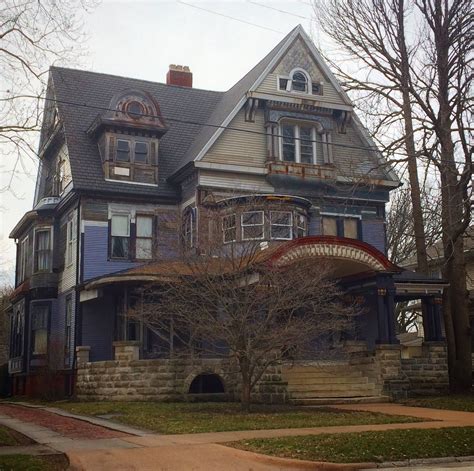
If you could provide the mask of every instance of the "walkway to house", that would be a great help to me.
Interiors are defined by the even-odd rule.
[[[329,433],[339,433],[416,428],[432,428],[474,426],[474,413],[420,408],[389,404],[337,405],[338,409],[371,411],[390,414],[416,416],[427,420],[418,423],[345,426],[312,428],[243,431],[172,435],[158,435],[131,428],[105,420],[80,416],[49,408],[0,404],[0,423],[29,437],[44,446],[66,453],[74,470],[102,471],[143,470],[249,470],[258,471],[282,469],[322,469],[316,463],[273,458],[226,447],[219,444],[235,440]],[[334,468],[325,464],[324,469],[342,469],[340,465]]]

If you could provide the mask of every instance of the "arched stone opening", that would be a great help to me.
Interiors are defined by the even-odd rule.
[[[224,393],[225,391],[224,383],[219,375],[212,373],[203,373],[196,376],[191,383],[189,387],[189,394],[215,394]]]

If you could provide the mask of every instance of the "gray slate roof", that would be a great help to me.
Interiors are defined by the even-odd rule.
[[[129,78],[66,68],[52,67],[50,71],[60,117],[63,122],[69,152],[74,188],[78,190],[119,192],[124,195],[129,194],[170,198],[177,198],[176,189],[171,185],[166,180],[179,163],[192,142],[202,129],[201,125],[173,122],[172,118],[201,123],[207,121],[224,93],[219,92],[174,86]],[[67,102],[80,103],[107,108],[113,96],[127,89],[138,89],[150,93],[158,102],[165,120],[169,126],[169,130],[160,141],[159,156],[159,177],[158,188],[105,181],[97,143],[86,132],[94,120],[101,111],[97,109],[62,103]]]

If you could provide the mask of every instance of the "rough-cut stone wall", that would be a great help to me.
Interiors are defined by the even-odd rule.
[[[417,394],[435,394],[447,391],[449,386],[447,355],[446,345],[442,342],[424,342],[421,357],[405,359],[401,359],[401,370],[409,384],[409,393],[414,395]]]

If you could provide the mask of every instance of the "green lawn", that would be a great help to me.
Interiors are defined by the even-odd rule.
[[[318,461],[325,461],[346,463],[395,461],[397,460],[474,455],[474,427],[462,428],[392,430],[379,432],[351,433],[288,437],[283,438],[246,440],[232,443],[228,445],[238,448],[259,453],[282,457]]]
[[[19,454],[17,455],[12,455],[0,456],[0,471],[63,471],[68,469],[69,464],[67,459],[64,455],[42,456],[32,456]]]
[[[334,409],[302,408],[287,406],[272,406],[254,405],[251,414],[243,413],[238,403],[177,403],[143,402],[59,402],[48,404],[53,407],[58,407],[73,413],[95,416],[106,416],[112,420],[161,433],[172,434],[246,430],[311,427],[366,424],[376,424],[416,422],[421,420],[412,417],[388,415],[368,412],[339,411]]]
[[[13,446],[18,444],[18,443],[14,436],[10,431],[10,430],[2,426],[0,426],[0,446]]]
[[[404,400],[403,405],[432,408],[474,412],[474,394],[467,394],[465,395],[451,395],[445,396],[423,397]]]

